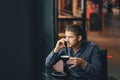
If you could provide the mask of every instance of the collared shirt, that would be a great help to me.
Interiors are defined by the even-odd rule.
[[[46,67],[52,67],[55,63],[61,59],[60,57],[61,55],[65,55],[65,54],[72,57],[76,57],[81,58],[87,61],[87,65],[85,69],[84,70],[81,66],[77,66],[70,69],[68,69],[71,79],[72,80],[80,80],[78,79],[83,80],[98,80],[100,79],[101,69],[100,53],[99,47],[94,43],[93,42],[89,42],[83,41],[83,43],[78,52],[76,53],[73,52],[72,48],[68,48],[68,50],[66,54],[66,50],[65,48],[61,49],[58,53],[54,53],[53,51],[47,56],[46,61],[45,63]],[[68,67],[72,65],[67,64],[67,68]]]

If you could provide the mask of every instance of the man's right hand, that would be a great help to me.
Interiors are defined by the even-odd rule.
[[[65,39],[63,38],[59,40],[58,40],[54,49],[54,53],[58,53],[60,49],[64,48],[66,46],[64,45]]]

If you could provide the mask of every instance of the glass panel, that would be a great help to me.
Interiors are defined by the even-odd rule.
[[[84,2],[84,0],[59,0],[57,1],[58,3],[57,7],[58,5],[57,9],[58,7],[58,13],[57,11],[58,15],[57,17],[58,21],[58,24],[57,22],[58,25],[57,24],[58,27],[58,38],[62,38],[65,37],[64,32],[66,26],[70,24],[77,24],[82,25],[83,23],[83,18],[82,20],[83,16],[82,18],[83,14],[83,12],[84,6],[83,8]]]
[[[81,18],[82,17],[83,7],[83,0],[58,0],[58,18]]]

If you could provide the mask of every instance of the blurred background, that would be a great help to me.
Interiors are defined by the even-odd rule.
[[[39,80],[42,78],[41,76],[44,69],[44,62],[46,57],[52,49],[53,49],[56,42],[59,38],[64,37],[64,31],[65,25],[72,24],[77,24],[82,25],[82,27],[84,31],[84,39],[89,41],[93,41],[99,45],[101,49],[107,49],[108,53],[108,74],[109,76],[113,76],[115,79],[119,79],[120,69],[119,59],[120,55],[119,56],[120,48],[120,33],[119,35],[120,29],[119,30],[120,24],[120,13],[119,0],[42,0],[44,1],[38,0],[4,0],[0,1],[0,34],[0,80],[9,80],[7,79],[16,80]]]

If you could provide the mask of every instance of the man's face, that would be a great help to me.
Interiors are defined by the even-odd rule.
[[[73,32],[69,31],[65,31],[65,34],[66,38],[65,39],[67,43],[67,47],[73,47],[77,46],[79,41],[78,36],[76,36]]]

